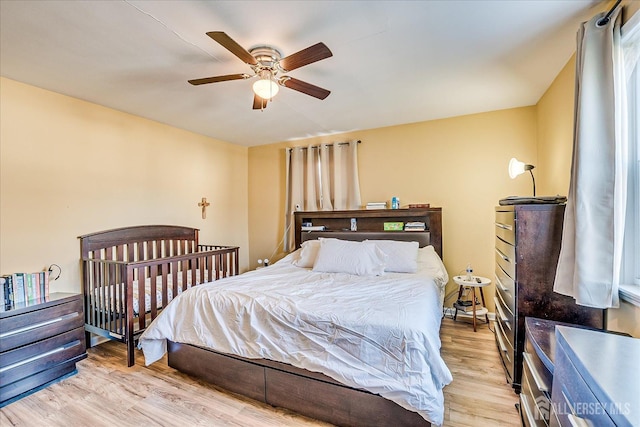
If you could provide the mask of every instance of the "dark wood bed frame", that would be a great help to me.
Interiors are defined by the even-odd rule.
[[[238,274],[238,247],[199,244],[199,230],[194,228],[168,225],[148,225],[113,229],[80,236],[81,260],[87,348],[91,345],[91,333],[127,344],[127,362],[129,367],[134,365],[135,345],[138,338],[150,323],[169,302],[168,288],[174,297],[178,295],[178,290],[183,291],[189,281],[191,286]],[[146,307],[145,298],[139,298],[139,315],[134,312],[133,304],[134,286],[138,295],[144,295],[147,281],[150,285],[150,306]],[[162,301],[158,305],[158,295]]]
[[[277,407],[282,407],[313,418],[341,426],[431,426],[418,413],[405,409],[393,402],[370,392],[346,386],[325,375],[294,367],[290,365],[263,359],[248,359],[221,353],[196,346],[168,341],[168,360],[169,366],[228,390]],[[297,248],[305,240],[321,237],[335,237],[352,240],[381,239],[419,241],[421,246],[432,244],[437,253],[442,257],[441,208],[422,209],[370,210],[315,212],[295,212]],[[383,222],[401,222],[416,221],[425,222],[427,228],[426,232],[383,232]],[[301,232],[301,222],[311,222],[315,225],[326,225],[327,232]],[[350,229],[351,218],[356,218],[358,232],[344,231]]]

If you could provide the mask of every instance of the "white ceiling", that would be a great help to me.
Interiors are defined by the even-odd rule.
[[[1,0],[0,5],[0,72],[2,76],[232,143],[250,146],[347,131],[388,126],[535,104],[575,50],[575,36],[579,23],[606,9],[598,0],[394,1],[17,1]],[[205,34],[209,31],[224,31],[246,49],[259,44],[272,44],[286,56],[321,41],[333,51],[332,57],[287,73],[293,77],[330,90],[331,94],[323,101],[283,87],[265,111],[252,110],[252,80],[239,80],[192,87],[186,80],[219,75],[252,72],[248,66]]]

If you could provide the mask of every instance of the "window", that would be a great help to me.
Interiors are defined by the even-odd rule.
[[[623,264],[620,291],[620,296],[626,300],[640,306],[640,118],[640,74],[638,64],[638,58],[640,47],[640,17],[637,12],[622,28],[622,44],[627,64],[627,75],[631,70],[631,75],[627,82],[627,88],[629,143],[629,162],[627,212],[623,252]]]

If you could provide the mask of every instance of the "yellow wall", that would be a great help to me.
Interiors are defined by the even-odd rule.
[[[573,143],[573,120],[575,83],[575,55],[566,65],[546,92],[537,105],[538,121],[538,156],[537,177],[540,184],[540,194],[557,194],[564,195],[568,194]],[[636,337],[640,337],[640,308],[621,300],[620,308],[607,310],[607,329],[629,333]]]
[[[174,224],[201,228],[201,243],[229,244],[241,246],[241,269],[248,267],[248,239],[247,148],[230,144],[7,79],[3,77],[0,81],[0,274],[37,271],[53,263],[62,267],[62,277],[51,285],[52,291],[80,291],[78,235],[118,227],[147,224]],[[211,203],[204,221],[197,204],[203,196]]]
[[[348,133],[326,137],[317,137],[299,141],[254,147],[249,148],[249,205],[250,261],[253,265],[258,258],[270,257],[282,237],[284,225],[284,147],[359,139],[359,173],[363,203],[371,201],[390,200],[393,195],[399,197],[402,205],[410,203],[429,203],[443,208],[443,232],[444,262],[451,276],[459,273],[470,262],[477,274],[493,278],[494,262],[494,209],[499,199],[509,195],[531,195],[531,181],[527,175],[512,180],[508,177],[507,166],[512,155],[536,165],[536,107],[527,107]],[[484,291],[488,297],[494,294],[492,286]],[[487,305],[493,311],[493,302],[488,298]],[[448,290],[456,289],[451,280]]]
[[[569,187],[571,163],[573,147],[573,135],[575,76],[575,54],[568,62],[538,103],[537,108],[538,121],[537,125],[538,139],[538,162],[534,171],[536,175],[539,194],[544,195],[558,195],[567,196]]]

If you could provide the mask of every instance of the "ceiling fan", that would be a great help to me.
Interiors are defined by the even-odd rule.
[[[206,34],[251,67],[253,74],[244,73],[218,76],[188,80],[191,85],[199,85],[234,80],[248,79],[258,77],[253,86],[254,96],[253,109],[264,109],[269,101],[277,94],[280,85],[323,100],[329,95],[330,91],[286,75],[276,76],[280,73],[285,73],[332,56],[332,53],[326,45],[321,42],[283,58],[279,50],[274,47],[266,45],[257,46],[247,50],[242,47],[225,33],[220,31],[206,32]]]

